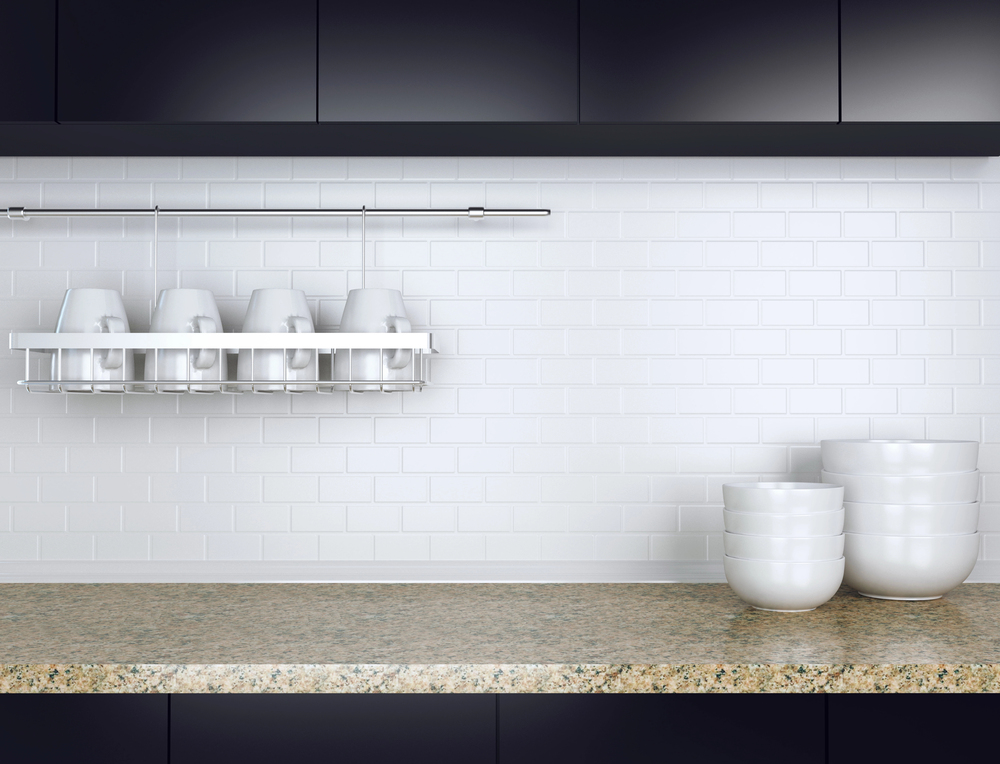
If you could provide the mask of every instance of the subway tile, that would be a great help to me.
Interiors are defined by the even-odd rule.
[[[867,325],[869,321],[869,302],[865,300],[818,300],[816,306],[817,324],[821,326],[856,325]]]

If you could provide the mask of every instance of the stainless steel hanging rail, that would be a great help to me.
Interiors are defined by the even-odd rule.
[[[34,217],[152,217],[156,215],[160,217],[363,217],[408,217],[412,216],[433,217],[467,217],[475,219],[487,217],[521,217],[548,216],[551,211],[547,209],[488,209],[480,207],[471,207],[464,209],[297,209],[162,209],[99,209],[29,209],[22,207],[8,207],[5,215],[10,219],[28,219]]]

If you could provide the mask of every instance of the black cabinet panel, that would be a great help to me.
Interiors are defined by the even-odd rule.
[[[368,762],[372,764],[407,762],[445,764],[494,764],[496,741],[496,697],[488,695],[177,695],[172,697],[171,718],[171,764],[217,764],[222,761],[249,764],[281,762]]]
[[[838,37],[837,0],[759,0],[755,2],[723,0],[581,0],[581,119],[585,122],[836,122],[838,118]]]
[[[499,696],[499,764],[549,764],[562,761],[585,764],[711,761],[771,764],[823,764],[825,753],[825,707],[822,695],[505,695]]]
[[[3,94],[0,100],[0,122],[42,122],[55,120],[55,68],[56,0],[0,0],[0,18],[3,22],[0,44],[0,70],[3,74]]]
[[[168,695],[144,695],[0,694],[0,760],[14,764],[64,764],[68,762],[100,762],[104,764],[168,764]]]
[[[855,764],[859,762],[905,762],[909,764],[935,764],[946,762],[983,759],[985,745],[985,759],[989,758],[988,730],[993,729],[1000,712],[1000,696],[988,694],[931,694],[901,695],[885,694],[881,695],[831,695],[829,699],[829,764]]]
[[[386,0],[374,3],[348,3],[320,0],[319,111],[321,122],[575,122],[577,118],[577,0],[505,0],[501,3],[474,4],[457,0]]]
[[[60,122],[135,122],[158,123],[212,122],[316,122],[316,0],[221,0],[217,1],[175,0],[154,3],[131,0],[60,0],[58,50],[58,115]]]
[[[990,0],[842,0],[842,90],[843,121],[1000,121],[1000,1]]]

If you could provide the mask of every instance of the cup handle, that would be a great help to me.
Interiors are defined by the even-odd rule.
[[[212,367],[215,363],[217,351],[213,349],[203,348],[199,350],[193,364],[196,369],[207,369]],[[197,333],[216,333],[218,330],[217,324],[213,318],[205,316],[195,316],[194,323]]]
[[[104,316],[101,320],[101,325],[102,333],[125,333],[125,327],[124,322],[121,318],[114,316]],[[117,369],[121,367],[123,363],[123,351],[120,349],[109,349],[103,360],[103,365],[105,369]]]
[[[289,363],[290,368],[298,370],[306,368],[311,360],[312,356],[311,351],[304,349],[296,349],[293,353],[292,357]],[[290,332],[301,333],[311,333],[311,324],[308,319],[298,316],[289,316],[288,323]]]
[[[387,364],[390,369],[401,369],[406,367],[410,363],[412,356],[412,351],[408,349],[397,348],[388,358]],[[393,333],[409,333],[411,330],[411,323],[407,318],[398,316],[387,316],[385,324],[388,332]]]

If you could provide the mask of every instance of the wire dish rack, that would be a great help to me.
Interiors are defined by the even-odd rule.
[[[33,393],[62,394],[81,393],[137,394],[192,393],[196,394],[289,393],[332,393],[343,390],[357,392],[377,390],[383,392],[419,391],[425,385],[429,356],[437,352],[432,347],[432,335],[428,333],[37,333],[15,332],[10,334],[10,349],[25,351],[25,378],[17,383]],[[68,353],[85,354],[83,366],[94,370],[96,361],[113,353],[125,354],[127,350],[135,356],[146,356],[141,379],[123,379],[125,363],[109,374],[120,378],[68,379],[61,373]],[[220,352],[228,379],[206,379],[191,376],[192,356],[203,350]],[[157,378],[156,359],[160,350],[186,352],[187,377]],[[317,352],[317,379],[299,379],[289,363],[289,355],[301,350]],[[381,360],[379,377],[354,378],[354,353],[380,351]],[[255,354],[280,351],[282,373],[254,379]],[[238,379],[229,369],[228,359],[241,352],[249,354],[249,377]],[[389,369],[386,352],[397,349],[412,350],[412,358],[404,369]],[[348,378],[335,378],[333,370],[339,366],[347,370]],[[336,364],[334,359],[346,357],[347,363]],[[149,356],[152,356],[152,374],[149,373]]]

